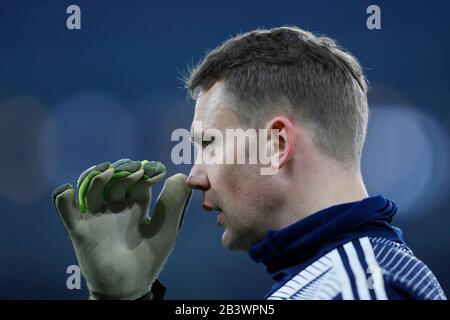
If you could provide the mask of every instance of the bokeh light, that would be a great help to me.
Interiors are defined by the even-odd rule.
[[[35,202],[44,193],[48,186],[49,182],[49,177],[46,173],[46,169],[45,165],[41,160],[41,154],[54,155],[55,144],[42,145],[38,133],[43,126],[47,125],[50,129],[53,125],[48,118],[48,112],[45,106],[38,101],[35,97],[29,96],[17,96],[6,101],[0,104],[0,152],[1,156],[0,183],[0,195],[11,201],[20,204],[27,204]]]
[[[411,106],[393,105],[373,105],[369,125],[368,133],[362,165],[363,174],[370,194],[383,194],[393,199],[399,206],[399,216],[409,218],[426,214],[430,211],[431,207],[439,203],[446,194],[445,187],[448,183],[447,175],[448,169],[448,135],[438,122],[426,114]]]
[[[137,139],[138,139],[134,121],[127,110],[118,99],[110,95],[101,93],[80,93],[67,98],[53,109],[52,116],[55,120],[59,137],[60,165],[54,168],[54,184],[61,184],[68,181],[74,183],[82,171],[96,164],[108,161],[115,161],[121,158],[134,157],[136,152]]]

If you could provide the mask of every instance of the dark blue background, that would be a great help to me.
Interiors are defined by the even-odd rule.
[[[175,143],[170,141],[170,133],[177,128],[189,128],[195,104],[187,98],[180,78],[189,65],[195,64],[205,53],[233,35],[259,27],[294,25],[332,37],[358,57],[365,69],[372,88],[369,98],[372,115],[363,163],[363,173],[370,194],[385,194],[399,204],[400,211],[394,223],[402,228],[414,252],[432,268],[447,293],[450,288],[450,217],[449,166],[450,4],[443,1],[296,1],[153,1],[0,1],[0,298],[74,299],[87,297],[86,285],[82,282],[82,290],[68,290],[66,286],[66,266],[77,263],[70,244],[52,206],[51,191],[64,182],[75,183],[79,173],[94,164],[129,157],[135,159],[154,159],[166,162],[170,174],[189,171],[190,166],[171,166],[170,152]],[[262,298],[271,283],[262,266],[254,264],[245,253],[226,251],[220,244],[221,230],[215,223],[215,216],[202,213],[200,195],[195,193],[176,247],[160,277],[168,287],[167,299],[232,299]],[[66,28],[66,7],[74,3],[81,7],[82,30],[70,31]],[[376,3],[381,7],[382,30],[366,29],[366,7]]]

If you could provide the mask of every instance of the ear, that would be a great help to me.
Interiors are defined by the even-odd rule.
[[[269,121],[266,125],[266,129],[268,130],[268,138],[270,142],[271,154],[271,162],[274,169],[279,169],[286,165],[292,157],[294,153],[295,135],[293,122],[289,118],[285,116],[277,116]]]

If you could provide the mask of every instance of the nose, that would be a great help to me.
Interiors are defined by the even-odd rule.
[[[197,164],[195,164],[192,168],[190,173],[187,179],[187,184],[190,188],[194,189],[203,190],[208,190],[210,187],[210,183],[208,177],[204,171],[202,169],[201,165]]]

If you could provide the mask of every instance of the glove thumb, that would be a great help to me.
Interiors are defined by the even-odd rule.
[[[144,237],[151,241],[157,241],[160,249],[161,253],[168,252],[172,246],[181,227],[185,211],[189,203],[192,191],[186,184],[187,178],[184,174],[176,174],[166,180],[165,184],[158,198],[154,212],[150,221],[144,225]]]

